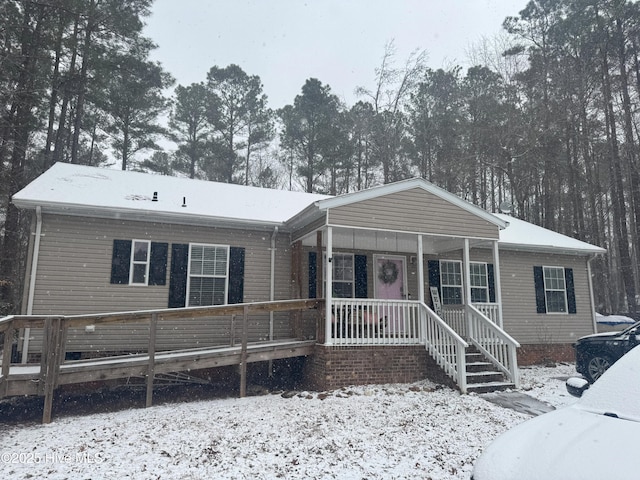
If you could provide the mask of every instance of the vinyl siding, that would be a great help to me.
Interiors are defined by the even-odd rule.
[[[415,188],[411,190],[390,194],[329,210],[329,224],[340,226],[381,229],[406,232],[418,232],[449,236],[463,236],[481,238],[496,239],[499,235],[499,230],[497,226],[463,209],[419,188]]]
[[[135,286],[110,284],[113,239],[144,239],[171,244],[192,242],[245,247],[244,302],[268,301],[270,292],[271,232],[261,231],[203,228],[188,226],[52,215],[44,215],[33,309],[33,314],[69,315],[168,308],[169,267],[167,271],[167,284],[163,286]],[[146,348],[146,325],[140,328],[120,327],[102,328],[91,334],[80,332],[69,332],[70,347],[80,347],[83,342],[92,342],[91,349],[110,349],[115,346],[125,349]],[[290,271],[291,255],[288,234],[278,234],[276,246],[275,300],[290,298]],[[168,338],[178,346],[199,346],[202,341],[215,342],[221,331],[211,332],[211,324],[202,320],[181,322],[182,327],[189,323],[189,328],[179,330],[181,336],[175,336],[176,330],[167,325],[165,331],[174,331]],[[250,336],[254,339],[268,339],[268,315],[259,322],[257,318],[251,323]],[[273,326],[276,338],[290,336],[288,317],[278,314]],[[39,347],[39,335],[35,331],[32,346]],[[171,248],[169,248],[168,267],[171,263]]]
[[[506,331],[522,344],[551,344],[572,343],[582,336],[594,333],[593,327],[586,257],[527,253],[523,252],[500,251],[500,261],[504,326]],[[573,269],[575,295],[576,299],[576,314],[537,314],[533,266],[555,266]]]

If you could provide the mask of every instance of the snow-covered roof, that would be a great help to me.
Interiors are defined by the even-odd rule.
[[[501,227],[499,244],[501,248],[581,254],[605,253],[604,249],[503,214],[491,214],[422,179],[412,179],[335,197],[324,195],[253,187],[183,178],[59,163],[55,165],[13,196],[13,203],[20,208],[32,208],[41,207],[43,212],[148,221],[152,220],[188,224],[226,226],[274,226],[285,225],[289,228],[327,209],[411,188],[423,188]],[[152,200],[157,192],[157,201]]]
[[[159,175],[74,165],[63,163],[57,163],[50,169],[13,196],[13,203],[20,208],[34,208],[38,205],[45,211],[77,215],[114,216],[125,219],[146,219],[153,218],[169,220],[176,223],[228,224],[239,223],[255,225],[280,225],[310,204],[328,196],[294,191],[277,190]],[[157,192],[157,201],[153,201],[154,192]]]
[[[590,244],[567,236],[516,218],[503,214],[495,214],[495,216],[508,223],[507,227],[500,231],[499,244],[501,248],[518,249],[532,251],[550,251],[575,254],[589,254],[606,253],[605,249]]]

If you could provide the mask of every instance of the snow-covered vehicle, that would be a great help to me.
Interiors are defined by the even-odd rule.
[[[566,386],[571,393],[585,393],[575,404],[537,417],[519,425],[500,436],[488,447],[476,462],[472,480],[510,480],[516,478],[520,480],[601,480],[607,478],[619,480],[638,479],[638,468],[630,459],[636,458],[637,450],[636,442],[640,434],[640,348],[634,348],[620,359],[590,387],[585,380],[569,379]]]

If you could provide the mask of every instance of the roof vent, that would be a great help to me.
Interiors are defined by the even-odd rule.
[[[152,201],[155,202],[159,201],[158,200],[158,192],[154,192],[153,195]]]
[[[182,207],[186,207],[187,206],[186,203],[186,197],[183,197],[183,202]]]

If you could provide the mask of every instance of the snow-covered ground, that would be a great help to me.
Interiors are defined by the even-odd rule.
[[[296,479],[469,479],[474,460],[497,435],[530,417],[488,402],[477,395],[461,395],[457,391],[425,383],[361,386],[329,392],[301,392],[288,399],[279,394],[169,404],[82,416],[55,417],[50,425],[0,425],[0,474],[3,479],[45,478],[50,479]],[[575,374],[574,365],[561,366],[522,368],[522,392],[557,407],[572,403],[576,400],[566,393],[564,378]]]

